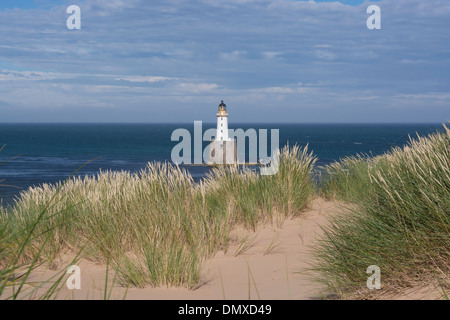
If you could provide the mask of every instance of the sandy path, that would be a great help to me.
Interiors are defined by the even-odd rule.
[[[302,216],[292,220],[285,221],[282,226],[264,226],[253,232],[239,228],[233,231],[232,235],[236,242],[230,246],[226,253],[220,252],[204,264],[204,279],[206,283],[195,290],[191,290],[176,288],[147,288],[143,289],[129,288],[126,299],[185,299],[189,300],[228,299],[263,299],[271,300],[284,299],[314,299],[320,297],[320,288],[315,284],[308,281],[306,276],[298,272],[308,267],[312,257],[310,250],[321,233],[320,227],[327,223],[326,217],[341,210],[337,204],[320,199],[315,199],[311,205],[311,209],[305,212]],[[105,267],[88,261],[82,261],[78,264],[81,269],[82,290],[68,290],[65,285],[59,296],[60,299],[101,299],[104,293],[105,279]],[[43,269],[33,274],[33,280],[46,279],[53,273]],[[122,299],[126,289],[116,286],[111,296],[112,299]]]

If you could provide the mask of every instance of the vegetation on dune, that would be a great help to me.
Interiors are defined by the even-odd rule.
[[[28,280],[31,274],[41,263],[41,254],[52,234],[52,226],[47,227],[46,231],[39,233],[39,225],[43,220],[46,215],[48,207],[52,201],[54,196],[41,211],[36,213],[36,216],[25,226],[21,229],[12,227],[12,221],[7,213],[9,211],[0,206],[0,297],[7,299],[52,299],[56,297],[62,286],[64,275],[64,270],[57,273],[50,279],[37,284],[33,283]],[[34,245],[36,250],[35,254],[24,262],[23,256],[27,249],[30,245]],[[79,260],[82,249],[75,253],[69,264],[74,264]],[[41,239],[40,244],[36,245],[34,240],[39,236]],[[40,288],[48,283],[47,288],[40,290]]]
[[[91,260],[101,262],[109,261],[118,272],[118,279],[122,284],[140,287],[164,285],[194,287],[201,283],[201,267],[203,261],[221,249],[227,249],[229,238],[229,232],[234,225],[242,223],[249,228],[255,228],[259,222],[275,222],[300,213],[314,196],[310,175],[315,159],[306,149],[286,147],[280,154],[278,174],[273,176],[261,176],[249,169],[242,170],[237,167],[216,167],[201,184],[195,184],[189,173],[171,164],[152,163],[139,173],[121,172],[103,172],[94,177],[72,178],[63,184],[47,185],[31,188],[20,195],[20,200],[1,217],[2,234],[9,238],[0,245],[0,251],[8,247],[11,252],[17,252],[17,245],[23,237],[24,231],[33,228],[33,236],[26,244],[20,257],[20,263],[28,263],[37,257],[55,269],[58,260],[64,253],[83,249],[84,256]],[[6,266],[11,255],[3,255],[0,263]],[[45,211],[38,223],[35,218]]]
[[[60,259],[65,253],[78,253],[93,261],[110,264],[117,272],[119,282],[126,286],[179,286],[194,288],[202,282],[202,262],[219,251],[227,249],[230,239],[230,232],[237,224],[253,230],[261,223],[281,223],[287,218],[301,214],[316,194],[317,187],[311,174],[316,158],[306,149],[285,147],[280,153],[278,174],[270,176],[262,176],[248,168],[233,166],[215,168],[197,185],[187,171],[169,164],[152,163],[139,173],[121,172],[101,172],[97,176],[72,178],[62,183],[31,188],[21,194],[15,205],[6,209],[0,207],[0,296],[16,277],[19,270],[26,270],[21,285],[33,268],[40,263],[45,263],[52,268],[58,268]],[[417,138],[404,147],[376,157],[360,156],[347,158],[326,167],[319,193],[329,199],[336,199],[350,205],[344,214],[333,217],[314,251],[317,261],[312,267],[318,280],[340,295],[367,294],[367,267],[375,265],[381,268],[383,290],[400,289],[437,280],[443,291],[448,291],[450,268],[450,131],[445,127],[445,132]],[[48,298],[57,288],[53,288],[43,295]]]
[[[335,198],[352,203],[348,213],[334,218],[331,225],[326,228],[325,235],[316,251],[320,263],[312,268],[319,273],[319,279],[331,289],[342,294],[359,292],[366,293],[367,268],[372,265],[380,266],[382,274],[382,284],[384,289],[396,289],[424,283],[437,278],[442,283],[449,283],[450,267],[450,132],[445,126],[445,132],[413,140],[403,148],[396,148],[385,155],[373,158],[353,157],[331,165],[327,169],[330,178],[324,185],[323,193],[329,198]]]

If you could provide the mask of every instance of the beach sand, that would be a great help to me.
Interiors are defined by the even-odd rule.
[[[212,258],[204,263],[203,282],[193,290],[181,288],[132,288],[126,289],[115,283],[112,289],[110,299],[160,300],[249,300],[288,300],[335,299],[336,295],[324,292],[320,285],[312,282],[304,272],[314,262],[311,250],[322,233],[321,226],[327,225],[327,218],[345,210],[337,203],[315,198],[310,208],[299,217],[285,221],[280,225],[266,225],[260,227],[254,232],[237,227],[232,233],[232,243],[226,252],[220,251]],[[106,267],[86,260],[82,260],[77,264],[81,270],[81,290],[69,290],[64,283],[57,299],[104,299]],[[385,299],[433,299],[437,296],[435,288],[422,288],[396,295],[390,294]],[[57,272],[41,267],[32,272],[30,280],[37,283],[52,276]],[[114,273],[110,270],[109,274],[108,295],[113,283]],[[42,288],[49,288],[48,283]]]

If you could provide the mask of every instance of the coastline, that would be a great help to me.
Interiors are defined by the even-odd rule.
[[[412,288],[423,289],[437,299],[445,299],[449,280],[445,277],[448,228],[440,217],[448,215],[448,188],[441,188],[449,182],[449,130],[444,126],[446,133],[419,137],[403,147],[377,157],[350,157],[326,167],[328,177],[318,189],[311,176],[316,158],[306,149],[286,147],[281,154],[279,175],[261,177],[252,171],[242,172],[236,167],[216,167],[204,183],[197,185],[189,174],[177,167],[154,163],[139,175],[128,172],[106,172],[95,178],[74,178],[65,184],[44,186],[30,190],[12,211],[1,216],[0,234],[5,240],[0,248],[3,253],[2,268],[12,274],[3,280],[2,293],[9,290],[8,278],[15,282],[25,281],[22,286],[37,294],[53,282],[42,282],[42,288],[29,287],[28,281],[36,282],[35,272],[16,278],[17,263],[28,265],[34,270],[36,261],[46,269],[60,270],[71,256],[67,253],[81,250],[84,259],[77,261],[96,273],[106,265],[117,272],[120,286],[141,292],[155,288],[185,288],[197,294],[207,292],[208,284],[218,293],[218,279],[222,289],[227,286],[223,281],[221,262],[232,263],[224,269],[232,271],[231,275],[240,275],[238,286],[231,285],[232,295],[242,293],[242,284],[246,283],[248,296],[282,292],[268,290],[277,284],[266,285],[263,280],[270,276],[264,266],[276,271],[280,283],[282,249],[285,245],[285,283],[291,296],[292,266],[287,257],[296,257],[310,265],[310,270],[320,276],[315,280],[324,285],[308,297],[305,292],[294,291],[297,299],[327,298],[383,298],[410,295]],[[366,283],[368,266],[382,266],[384,280],[383,290],[376,293]],[[433,280],[434,268],[441,271],[443,276]],[[432,254],[435,265],[424,263]],[[247,266],[247,283],[244,278],[243,263]],[[64,288],[64,273],[59,284]],[[424,179],[424,172],[434,179]],[[278,242],[277,233],[285,240]],[[288,299],[281,295],[272,299]],[[254,272],[250,260],[257,266]],[[321,229],[320,242],[316,237]],[[30,236],[22,233],[31,230]],[[27,237],[22,245],[22,235]],[[414,242],[407,241],[413,236]]]

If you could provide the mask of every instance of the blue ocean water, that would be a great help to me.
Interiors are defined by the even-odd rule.
[[[20,156],[0,165],[0,184],[9,186],[0,186],[0,197],[4,205],[8,203],[23,190],[31,186],[64,180],[81,166],[92,159],[97,159],[81,169],[76,175],[93,175],[102,170],[121,170],[138,171],[152,161],[171,161],[171,150],[178,142],[171,142],[172,131],[179,128],[187,129],[193,133],[194,123],[190,124],[0,124],[0,146],[7,145],[0,153],[0,163],[20,154]],[[318,158],[318,165],[326,165],[343,157],[363,153],[378,155],[390,150],[393,146],[403,146],[409,139],[409,135],[425,135],[443,130],[442,124],[234,124],[229,126],[234,129],[268,129],[270,142],[270,129],[280,129],[280,146],[297,144],[304,146],[308,144],[310,148]],[[204,167],[186,167],[196,180],[201,179],[209,169]],[[203,124],[203,130],[214,128],[215,124]]]

